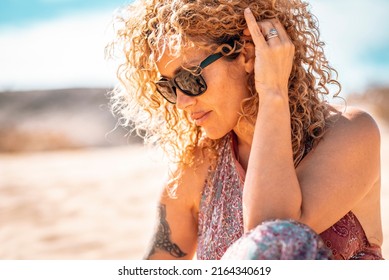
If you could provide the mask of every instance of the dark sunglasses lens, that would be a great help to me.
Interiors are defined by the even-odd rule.
[[[173,104],[177,103],[176,102],[176,96],[175,89],[171,87],[168,81],[158,81],[156,84],[157,91],[169,102]]]
[[[183,70],[178,73],[174,79],[175,83],[180,90],[184,93],[188,95],[193,96],[199,95],[205,92],[207,88],[205,81],[201,75],[195,75],[187,70]]]

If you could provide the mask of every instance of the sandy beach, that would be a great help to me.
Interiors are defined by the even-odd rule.
[[[126,147],[60,152],[35,153],[19,155],[0,155],[0,195],[1,199],[0,210],[0,259],[140,259],[153,229],[155,203],[165,174],[165,168],[142,147],[135,145],[130,147]]]
[[[154,228],[156,202],[167,171],[166,164],[160,154],[137,143],[126,145],[65,150],[40,151],[15,153],[0,153],[0,259],[141,259]],[[387,125],[378,120],[382,136],[382,216],[384,236],[383,254],[385,258],[389,258],[389,129]]]

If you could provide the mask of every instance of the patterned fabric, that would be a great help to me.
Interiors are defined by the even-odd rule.
[[[276,220],[265,222],[258,226],[250,232],[246,233],[231,246],[227,250],[221,259],[226,260],[230,259],[251,260],[327,260],[331,257],[331,252],[324,244],[322,240],[312,229],[305,225],[291,220]]]
[[[331,249],[334,259],[344,260],[351,259],[356,259],[377,260],[382,259],[381,249],[378,245],[370,244],[360,223],[355,215],[351,212],[349,212],[335,224],[325,231],[320,234],[324,242],[329,249]]]
[[[243,178],[241,178],[235,166],[234,158],[231,152],[230,135],[228,135],[221,144],[218,162],[216,169],[209,175],[204,187],[200,207],[199,214],[197,259],[220,259],[223,255],[229,246],[242,236],[243,232],[242,195]]]
[[[242,195],[245,173],[236,159],[234,152],[234,135],[231,133],[224,137],[220,144],[219,153],[219,157],[216,169],[210,172],[204,186],[199,213],[197,259],[221,259],[229,247],[240,238],[243,236],[243,224]],[[320,235],[326,245],[332,252],[334,259],[382,259],[381,250],[379,246],[369,244],[362,227],[354,214],[350,212],[339,221]],[[244,240],[259,240],[258,234],[264,234],[263,228],[255,230],[253,234],[244,235]],[[263,237],[265,241],[270,240],[277,226],[270,228],[268,234]],[[295,240],[300,240],[298,235],[289,235],[282,242],[290,243],[290,239]],[[293,230],[301,232],[301,227],[294,223]],[[251,241],[240,241],[236,244],[251,244]],[[268,245],[258,244],[258,248]],[[313,242],[311,246],[318,248]],[[264,253],[276,258],[275,255]],[[280,252],[287,252],[283,248]],[[254,252],[249,254],[253,255],[258,254]],[[279,257],[286,256],[281,254]],[[240,251],[236,249],[234,252]],[[239,246],[234,244],[234,247]]]

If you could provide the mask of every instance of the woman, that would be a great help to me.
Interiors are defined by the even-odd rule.
[[[330,94],[330,85],[340,86],[333,76],[336,72],[328,63],[324,55],[315,18],[309,11],[307,4],[299,0],[164,0],[160,1],[144,0],[133,4],[124,10],[117,40],[111,50],[120,50],[124,55],[124,60],[117,72],[122,85],[112,92],[113,111],[121,114],[124,125],[134,123],[139,134],[161,146],[175,165],[161,197],[159,209],[159,224],[147,259],[192,259],[196,253],[199,259],[241,258],[268,259],[381,259],[382,234],[380,212],[380,135],[376,123],[368,114],[357,109],[333,107],[321,97]]]

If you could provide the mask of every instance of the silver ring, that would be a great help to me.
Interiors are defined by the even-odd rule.
[[[271,28],[273,29],[270,29],[268,34],[265,35],[265,40],[267,41],[271,39],[272,38],[278,37],[278,33],[276,29],[275,28]]]

